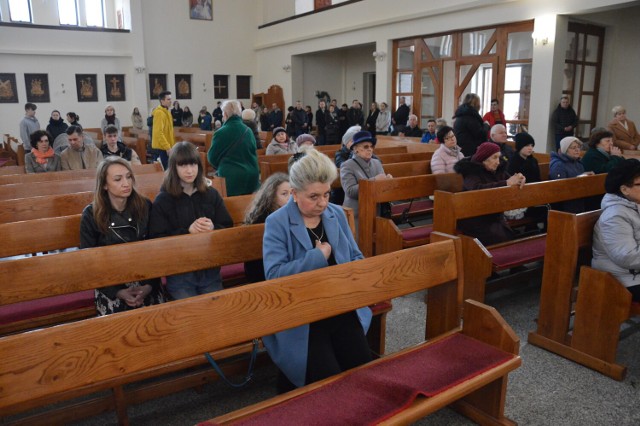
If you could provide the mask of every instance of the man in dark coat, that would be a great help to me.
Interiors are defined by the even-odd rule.
[[[274,128],[283,126],[283,113],[280,109],[276,103],[273,103],[271,112],[269,114],[269,131],[273,131]]]
[[[458,144],[465,156],[469,156],[473,155],[480,144],[486,141],[489,129],[488,123],[484,123],[479,113],[480,105],[480,100],[478,96],[470,93],[466,95],[464,103],[459,106],[454,115],[454,131]]]
[[[292,113],[291,117],[293,123],[295,135],[296,137],[304,133],[308,133],[308,127],[307,116],[305,111],[302,107],[301,101],[296,101],[296,106]]]
[[[394,127],[394,133],[397,134],[403,127],[407,125],[408,120],[410,112],[410,107],[406,104],[406,100],[403,95],[399,100],[400,105],[398,107],[392,118],[392,123]]]

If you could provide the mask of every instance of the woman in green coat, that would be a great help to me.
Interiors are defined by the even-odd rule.
[[[605,129],[593,131],[588,143],[590,148],[585,154],[582,160],[585,170],[594,172],[596,174],[607,173],[618,164],[623,161],[621,150],[613,145],[613,133]]]
[[[239,102],[235,100],[229,100],[222,104],[223,119],[224,123],[220,129],[216,130],[213,136],[211,148],[208,153],[208,161],[216,171],[216,175],[226,178],[227,196],[250,194],[256,191],[259,186],[259,168],[257,158],[255,137],[250,129],[241,120],[241,107]]]

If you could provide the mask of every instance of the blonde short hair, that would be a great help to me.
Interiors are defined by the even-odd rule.
[[[622,113],[626,113],[626,109],[622,106],[617,105],[619,106],[613,106],[612,112],[614,116],[614,118],[617,114]]]
[[[292,164],[289,171],[290,184],[293,189],[300,191],[304,190],[310,184],[317,183],[332,184],[337,177],[337,168],[331,159],[326,155],[318,151],[312,147],[303,147],[300,152],[305,154]]]

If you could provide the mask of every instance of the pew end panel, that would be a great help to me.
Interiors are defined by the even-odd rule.
[[[623,380],[628,369],[615,361],[621,324],[630,317],[640,313],[637,309],[638,304],[632,303],[629,291],[609,273],[596,270],[588,266],[580,266],[580,251],[591,249],[593,228],[601,214],[600,210],[579,214],[574,214],[551,211],[549,218],[549,232],[555,244],[547,246],[547,250],[543,276],[538,327],[536,331],[529,333],[528,342],[599,372],[616,380]],[[573,290],[578,276],[577,298]],[[569,327],[575,311],[573,328]],[[576,270],[579,265],[579,275]],[[573,306],[574,296],[576,300]]]

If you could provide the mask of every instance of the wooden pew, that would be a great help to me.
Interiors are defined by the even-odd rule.
[[[590,260],[593,229],[600,215],[601,210],[580,214],[550,211],[548,221],[548,230],[542,281],[540,307],[536,331],[529,333],[528,342],[595,370],[616,380],[623,380],[628,368],[615,362],[621,324],[631,316],[640,315],[640,304],[631,302],[631,294],[611,274],[584,266],[580,269],[576,299],[575,287],[580,259]],[[572,329],[570,325],[573,310],[575,314]]]
[[[20,259],[0,262],[0,274],[11,282],[12,286],[0,286],[0,305],[14,304],[59,295],[70,294],[114,284],[233,264],[260,259],[262,255],[262,236],[264,224],[221,230],[206,234],[186,235],[63,253],[55,255]],[[121,385],[166,373],[206,364],[204,357],[196,355],[164,365],[160,365],[140,372],[123,374],[110,380],[91,384],[76,392],[66,392],[20,405],[7,414],[23,411],[45,403],[67,399],[115,386],[118,391],[115,396],[99,397],[88,402],[87,412],[94,413],[108,403],[115,404],[118,409],[120,419],[126,418],[127,394],[135,395],[135,400],[140,401],[158,396],[158,383],[127,391],[121,389]],[[384,337],[386,313],[391,309],[390,303],[373,306],[375,315],[370,332],[370,343],[382,345],[373,347],[376,352],[384,353]],[[211,380],[214,375],[212,369],[190,373],[183,378],[168,380],[173,390],[166,390],[161,394],[166,394]],[[217,359],[252,351],[249,343],[240,342],[237,347],[224,349],[213,357]],[[68,409],[60,408],[55,411],[55,417],[50,413],[35,417],[50,420],[57,418],[66,420],[74,418]],[[85,314],[84,318],[95,315],[92,293],[90,309],[76,311]],[[102,262],[106,257],[122,266],[117,273],[113,273],[112,263]],[[45,287],[38,278],[43,274],[52,275]],[[85,265],[81,269],[76,265]],[[31,322],[35,326],[41,323]]]
[[[73,180],[91,178],[95,179],[96,173],[96,169],[88,169],[84,170],[79,170],[52,172],[45,173],[23,174],[16,175],[0,176],[0,185],[13,184],[23,184],[35,182],[60,181],[63,180]],[[162,166],[159,162],[152,164],[147,164],[132,166],[133,171],[136,176],[149,173],[163,172]]]
[[[522,189],[515,187],[506,187],[454,193],[439,191],[435,191],[433,230],[445,234],[454,235],[458,232],[456,225],[458,220],[532,206],[548,204],[603,194],[606,174],[526,184]],[[507,242],[484,248],[479,242],[462,246],[469,247],[479,243],[481,247],[482,259],[473,264],[465,264],[465,274],[464,297],[480,301],[484,300],[486,280],[492,271],[497,272],[544,259],[545,235],[541,234],[531,237]]]
[[[359,228],[358,243],[361,250],[366,257],[392,251],[403,248],[403,240],[402,231],[395,227],[391,219],[380,218],[376,220],[378,204],[395,201],[426,197],[432,195],[436,189],[455,191],[462,191],[462,177],[457,174],[422,175],[405,177],[395,177],[398,173],[388,172],[393,175],[394,179],[375,181],[361,180],[359,185]],[[423,231],[422,236],[416,240],[424,243],[428,242],[430,227],[417,228],[418,232]],[[420,208],[416,202],[416,206],[411,209]],[[374,252],[374,240],[377,244]],[[413,227],[410,232],[416,232]]]
[[[51,195],[64,194],[70,194],[78,192],[94,191],[96,184],[95,176],[82,179],[53,181],[45,183],[41,182],[12,184],[0,185],[0,201],[4,201],[13,199],[28,198]],[[160,172],[153,173],[141,174],[136,176],[136,185],[143,187],[151,186],[155,184],[159,189],[165,176]]]
[[[23,175],[26,174],[26,170],[24,165],[20,166],[21,165],[9,165],[11,166],[6,166],[0,167],[0,177],[7,176],[19,175]]]
[[[78,247],[80,242],[79,233],[81,214],[71,215],[5,223],[0,224],[0,235],[11,235],[10,239],[0,246],[0,258]],[[243,224],[246,211],[253,199],[253,195],[248,195],[229,197],[224,198],[225,205],[233,221],[235,227]],[[39,229],[46,226],[48,232],[35,234],[32,229]]]
[[[87,191],[68,194],[51,195],[17,199],[5,200],[0,205],[0,224],[5,223],[37,219],[49,217],[55,217],[72,215],[81,213],[84,207],[93,200],[93,191]],[[144,180],[136,186],[139,193],[153,201],[159,191],[160,187],[152,178],[150,182]],[[223,197],[226,195],[226,188],[223,178],[217,177],[212,180],[213,186]]]
[[[170,365],[208,352],[230,347],[264,335],[342,313],[386,299],[429,288],[428,331],[431,336],[445,335],[445,339],[437,339],[407,351],[420,351],[421,355],[432,354],[433,345],[455,337],[454,349],[461,344],[473,345],[495,354],[501,361],[480,371],[467,372],[464,380],[430,398],[418,400],[400,417],[406,421],[419,418],[457,400],[461,400],[456,407],[464,414],[477,421],[489,419],[505,424],[504,405],[508,373],[520,365],[518,338],[493,309],[474,302],[467,302],[463,329],[459,328],[457,279],[461,261],[454,242],[444,242],[376,259],[368,259],[247,286],[222,291],[211,297],[207,295],[67,325],[1,338],[0,350],[5,360],[0,366],[0,409],[4,414],[35,405],[34,401],[52,401],[61,395],[80,394],[85,387],[106,389],[122,382],[123,376],[140,375],[161,365]],[[181,237],[172,237],[177,244],[172,251],[162,244],[147,256],[150,262],[140,267],[145,274],[160,266],[178,270],[180,262],[166,262],[178,251],[188,251],[200,265],[217,246],[203,252],[201,244],[178,242]],[[216,233],[185,237],[207,244]],[[112,254],[126,263],[131,261],[113,246],[98,249],[114,249]],[[361,368],[376,368],[386,362],[386,358]],[[67,255],[91,256],[90,249]],[[65,368],[66,364],[83,368]],[[73,286],[67,281],[59,285]],[[309,387],[296,391],[305,393]],[[303,285],[313,281],[313,286]],[[323,297],[330,292],[331,298]],[[261,303],[267,300],[278,302]]]

